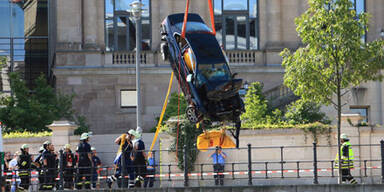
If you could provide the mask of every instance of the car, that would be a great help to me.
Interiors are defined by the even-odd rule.
[[[192,13],[188,14],[188,20],[186,26],[185,39],[181,36],[184,16],[184,12],[167,16],[163,21],[160,28],[161,38],[160,50],[162,58],[169,61],[172,69],[188,102],[188,106],[186,110],[186,116],[191,122],[196,123],[206,118],[213,122],[235,122],[237,128],[241,126],[240,116],[244,111],[244,104],[238,92],[242,86],[242,79],[236,78],[237,73],[231,73],[228,60],[211,29],[207,26],[199,15]]]

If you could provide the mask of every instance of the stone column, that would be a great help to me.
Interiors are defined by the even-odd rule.
[[[65,144],[70,143],[70,136],[73,136],[74,132],[74,130],[78,127],[74,122],[66,121],[68,120],[65,120],[61,121],[55,121],[50,125],[46,126],[52,130],[52,134],[51,141],[57,151],[65,145]]]

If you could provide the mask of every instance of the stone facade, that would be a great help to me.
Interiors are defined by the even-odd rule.
[[[105,52],[104,11],[104,0],[57,0],[56,11],[56,51],[54,73],[58,90],[68,94],[75,93],[74,107],[79,114],[85,115],[92,131],[97,134],[112,133],[118,133],[136,127],[136,112],[134,108],[120,108],[120,89],[136,89],[135,80],[135,67],[131,61],[116,62],[117,55],[123,56],[130,53]],[[283,74],[279,52],[286,47],[294,49],[300,45],[300,41],[295,30],[294,19],[305,11],[307,5],[305,0],[259,0],[260,40],[260,49],[254,51],[246,50],[252,54],[256,54],[251,62],[245,62],[241,59],[233,59],[231,66],[232,71],[239,73],[239,77],[249,82],[258,81],[264,82],[265,91],[282,84]],[[151,51],[144,53],[148,58],[146,63],[142,63],[141,78],[143,130],[148,131],[156,124],[155,119],[159,115],[167,87],[171,70],[168,64],[161,61],[158,52],[160,41],[160,35],[158,31],[161,20],[171,13],[183,12],[185,8],[185,1],[173,0],[151,0],[152,41]],[[361,104],[369,106],[372,122],[381,122],[383,114],[377,97],[381,97],[382,93],[377,93],[378,88],[382,89],[383,83],[367,83],[368,88],[365,94],[366,100]],[[383,26],[384,1],[366,0],[367,11],[372,14],[371,28],[366,39],[371,40],[378,38],[378,32]],[[205,1],[191,1],[190,12],[195,12],[201,15],[209,26],[209,12]],[[227,51],[228,54],[233,53],[234,57],[242,51]],[[173,91],[177,91],[177,84],[173,83]]]

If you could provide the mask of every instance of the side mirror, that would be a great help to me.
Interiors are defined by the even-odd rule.
[[[232,75],[232,79],[236,78],[235,77],[236,75],[237,77],[238,73],[233,73]]]
[[[187,81],[187,82],[191,83],[193,80],[193,75],[192,74],[188,74],[186,79]]]

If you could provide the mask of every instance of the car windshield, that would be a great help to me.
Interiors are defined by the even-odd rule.
[[[230,72],[227,64],[225,63],[221,63],[219,64],[199,64],[198,66],[200,78],[199,80],[202,84],[204,81],[204,80],[212,82],[213,81],[229,81],[230,79]]]
[[[188,22],[187,23],[186,28],[186,32],[212,32],[210,28],[203,23],[200,22],[190,21]],[[182,28],[183,23],[181,22],[174,25],[178,28],[181,32]]]

